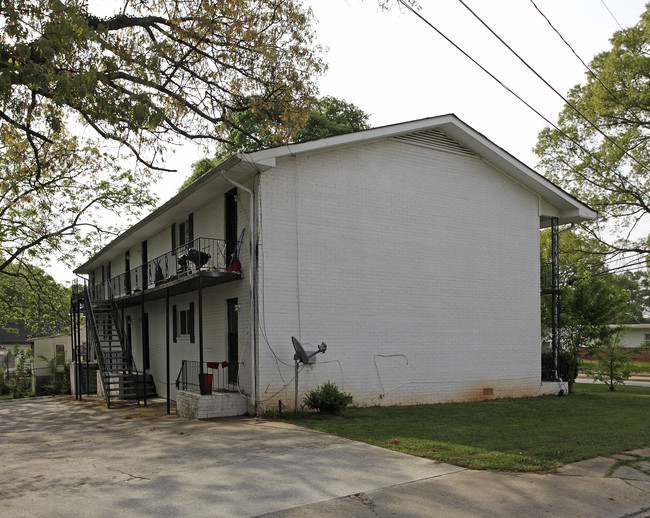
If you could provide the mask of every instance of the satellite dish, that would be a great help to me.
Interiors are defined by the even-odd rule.
[[[319,345],[317,351],[305,351],[302,345],[298,340],[298,339],[292,336],[292,341],[295,352],[294,359],[295,361],[300,362],[304,364],[313,364],[315,360],[312,359],[316,354],[325,352],[328,346],[323,342]]]
[[[309,357],[299,341],[294,337],[292,335],[292,340],[293,346],[295,350],[294,360],[302,362],[304,364],[309,364]]]

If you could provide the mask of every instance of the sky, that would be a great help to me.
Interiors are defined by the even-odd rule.
[[[370,115],[369,124],[374,127],[444,114],[452,113],[527,165],[536,168],[537,160],[533,152],[538,133],[548,124],[463,55],[414,14],[401,6],[382,12],[376,0],[305,0],[304,4],[313,10],[318,43],[328,50],[324,55],[330,69],[318,80],[320,95],[330,95],[351,102]],[[462,0],[563,96],[572,86],[585,81],[585,68],[536,10],[531,0]],[[468,12],[459,0],[419,0],[421,8],[419,13],[544,116],[555,123],[564,102],[537,78]],[[645,8],[643,0],[533,0],[585,62],[589,62],[594,55],[609,48],[609,39],[616,30],[636,24]],[[192,145],[187,145],[166,160],[179,171],[164,177],[156,188],[162,203],[174,195],[190,172],[191,164],[209,153]],[[74,277],[69,270],[57,264],[47,270],[61,283]]]

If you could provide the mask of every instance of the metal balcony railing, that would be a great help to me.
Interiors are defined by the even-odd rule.
[[[213,392],[231,392],[235,390],[230,383],[228,375],[229,370],[227,361],[217,362],[203,362],[203,370],[199,361],[182,360],[182,365],[176,380],[176,386],[177,390],[181,390],[200,393],[201,394],[210,394]]]
[[[184,278],[201,270],[222,272],[231,271],[230,254],[235,248],[235,243],[229,243],[225,240],[208,238],[197,238],[153,259],[147,263],[110,279],[110,281],[90,287],[93,299],[106,299],[111,295],[118,298],[136,293],[146,289],[150,289],[165,283]]]

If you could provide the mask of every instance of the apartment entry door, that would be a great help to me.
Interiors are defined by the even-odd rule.
[[[227,348],[228,376],[229,382],[234,384],[238,383],[239,358],[238,347],[238,311],[239,307],[237,298],[227,299]]]

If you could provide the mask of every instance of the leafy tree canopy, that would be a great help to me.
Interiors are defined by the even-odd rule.
[[[599,276],[595,275],[580,263],[576,268],[576,275],[572,282],[563,287],[560,296],[561,301],[560,324],[560,344],[562,349],[566,354],[568,364],[568,371],[575,374],[584,350],[596,351],[610,341],[617,330],[609,326],[617,321],[624,312],[628,302],[627,294],[618,290]],[[569,381],[569,391],[571,391],[574,379],[571,375]]]
[[[645,265],[625,271],[613,260],[608,248],[601,241],[581,232],[567,230],[560,235],[559,244],[560,282],[562,286],[567,286],[576,281],[579,276],[594,276],[609,289],[623,297],[626,303],[617,307],[621,310],[616,314],[610,314],[611,324],[645,323],[650,319],[650,281]],[[540,235],[540,244],[541,262],[543,266],[543,282],[546,287],[550,287],[551,240],[550,229],[544,229]],[[551,326],[550,317],[551,295],[542,295],[542,331],[547,334]],[[562,312],[564,307],[562,301],[560,307]]]
[[[153,201],[147,193],[148,184],[162,168],[161,153],[179,138],[199,139],[226,144],[233,129],[248,133],[238,122],[242,113],[273,108],[279,115],[270,131],[280,141],[305,123],[315,91],[314,78],[324,70],[320,48],[313,43],[312,14],[297,0],[231,0],[227,2],[205,2],[201,0],[123,0],[107,18],[90,11],[86,0],[1,0],[0,5],[0,135],[0,274],[17,261],[37,262],[76,246],[84,237],[83,229],[105,231],[105,211],[137,212],[140,207]],[[120,169],[118,157],[107,154],[106,142],[115,143],[113,152],[127,153],[135,158],[135,170]],[[95,139],[100,139],[105,147],[101,151]]]
[[[22,324],[30,336],[43,336],[66,331],[69,327],[70,290],[53,281],[55,280],[39,268],[24,263],[20,265],[11,264],[7,267],[4,275],[0,275],[0,326],[5,330],[18,332],[18,324]]]
[[[616,32],[611,39],[611,49],[596,56],[591,63],[586,82],[573,88],[566,99],[585,116],[580,115],[567,104],[560,114],[557,124],[561,131],[547,127],[540,133],[535,151],[539,157],[541,165],[548,176],[599,211],[603,225],[588,227],[593,235],[617,249],[650,253],[646,239],[630,239],[628,234],[641,224],[650,220],[650,149],[647,142],[650,137],[650,96],[647,91],[650,78],[650,3],[638,23],[633,27]]]
[[[182,185],[181,190],[229,156],[238,152],[248,152],[274,146],[280,143],[270,128],[276,123],[280,122],[282,115],[274,105],[263,109],[252,108],[238,113],[238,125],[229,132],[228,142],[220,144],[214,158],[203,158],[193,164],[192,169],[192,174]],[[369,128],[368,121],[369,115],[353,104],[331,96],[325,96],[317,101],[312,107],[308,119],[286,142],[300,142],[363,130]]]

